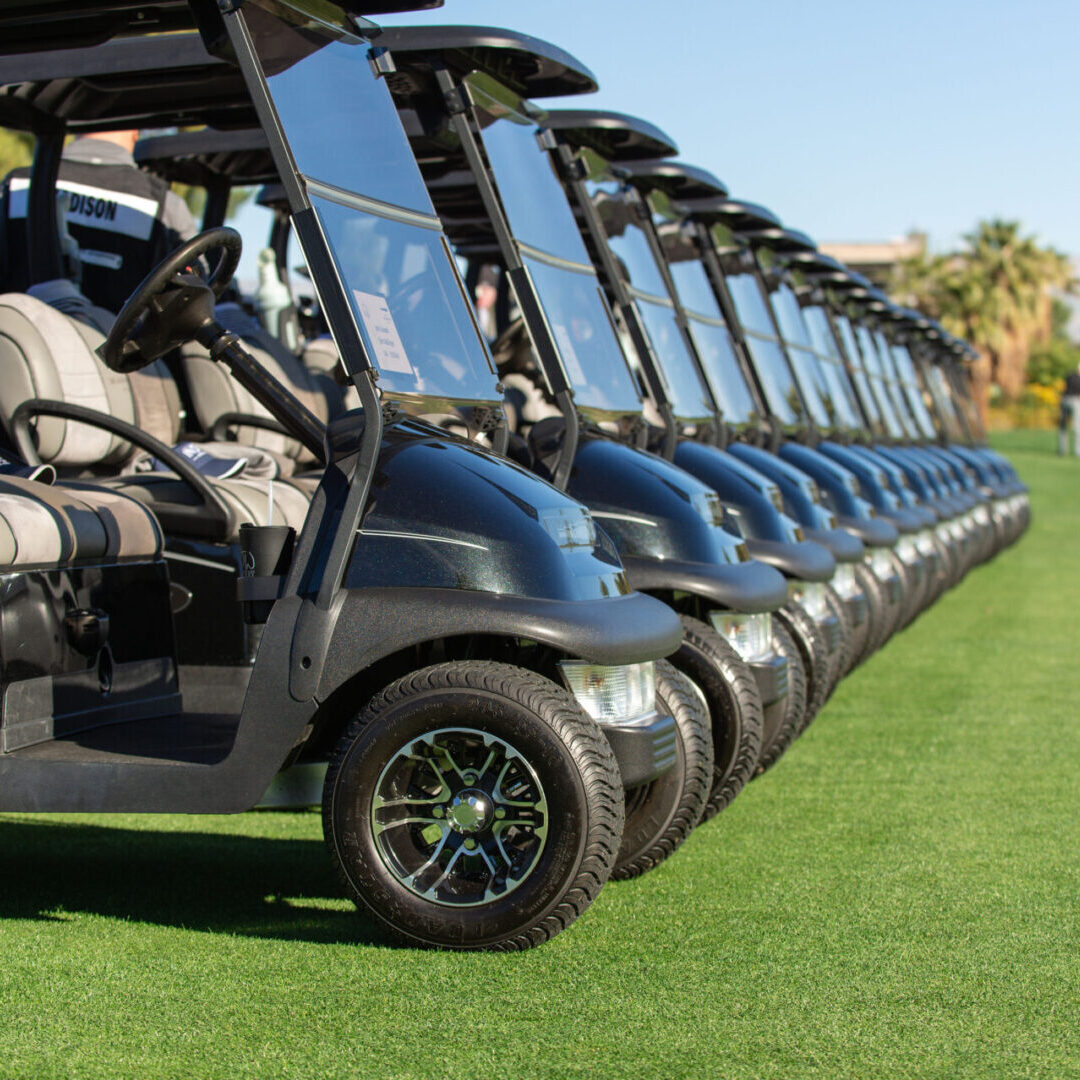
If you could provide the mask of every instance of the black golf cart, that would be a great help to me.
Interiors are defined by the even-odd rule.
[[[522,948],[548,939],[590,903],[620,855],[624,787],[643,789],[678,767],[676,718],[695,705],[678,676],[651,663],[679,647],[681,625],[667,606],[631,590],[612,543],[574,499],[471,441],[420,420],[435,408],[498,414],[495,374],[387,90],[385,54],[369,40],[376,30],[355,6],[249,1],[223,12],[208,4],[53,4],[44,23],[30,3],[0,8],[3,121],[38,136],[27,200],[27,255],[35,285],[63,279],[55,191],[64,134],[162,122],[185,125],[223,119],[264,129],[325,316],[360,406],[326,426],[215,319],[215,301],[229,283],[241,250],[238,235],[221,228],[202,233],[154,268],[103,335],[83,305],[72,316],[24,292],[2,297],[5,435],[30,460],[50,459],[64,483],[4,480],[5,519],[18,525],[6,549],[0,809],[229,813],[255,806],[283,768],[327,761],[322,815],[332,858],[350,897],[392,931],[413,942],[460,948]],[[307,482],[210,478],[148,429],[171,377],[159,358],[194,338],[319,466]],[[158,461],[151,474],[123,471],[134,446]],[[22,542],[47,517],[58,534],[52,546]],[[198,645],[225,624],[233,652]],[[350,254],[375,249],[385,254],[377,272]],[[171,633],[186,618],[178,673]],[[203,40],[170,32],[194,26]],[[17,385],[24,399],[7,415]]]

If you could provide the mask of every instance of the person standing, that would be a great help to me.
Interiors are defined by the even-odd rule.
[[[1072,435],[1072,454],[1080,458],[1080,364],[1077,370],[1069,374],[1065,381],[1060,407],[1058,451],[1059,456],[1065,456],[1068,452],[1067,446],[1070,428]]]
[[[77,138],[63,150],[57,185],[58,192],[66,196],[66,231],[77,243],[81,292],[95,304],[116,313],[148,272],[180,243],[194,236],[198,229],[188,206],[164,181],[137,168],[132,152],[139,135],[137,129],[96,133]],[[26,246],[26,223],[30,169],[16,169],[4,179],[7,260],[5,288],[10,291],[25,291],[30,284]]]

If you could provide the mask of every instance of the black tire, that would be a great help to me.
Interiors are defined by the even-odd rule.
[[[342,735],[330,759],[323,795],[323,829],[335,869],[355,905],[408,944],[460,949],[522,950],[542,943],[574,921],[595,898],[614,866],[622,833],[624,798],[617,763],[600,729],[568,692],[533,672],[500,663],[467,661],[435,665],[404,676],[373,697]],[[408,884],[441,871],[425,896]],[[463,801],[480,807],[480,821],[463,813]],[[522,872],[517,884],[504,887],[516,861]],[[504,863],[501,895],[485,899],[499,885],[498,862]],[[438,897],[438,888],[459,890],[455,897]],[[452,850],[446,866],[436,860],[445,849]],[[395,796],[376,805],[383,791]],[[542,820],[547,833],[529,826]],[[478,871],[478,859],[491,871]],[[415,816],[424,807],[431,815]]]
[[[626,792],[625,823],[617,861],[611,875],[612,879],[630,879],[653,869],[673,853],[701,820],[712,784],[714,755],[708,714],[688,679],[668,662],[659,660],[656,666],[658,711],[675,719],[677,761],[670,770],[652,782]]]
[[[760,775],[775,764],[786,751],[804,726],[804,716],[807,705],[807,680],[803,656],[793,637],[775,617],[772,624],[772,636],[774,649],[788,661],[788,689],[783,718],[773,738],[763,747],[755,774]]]
[[[827,698],[834,692],[840,680],[849,670],[852,656],[853,638],[853,627],[844,603],[832,585],[826,584],[824,589],[827,608],[837,618],[839,625],[839,641],[836,649],[830,656],[830,679]]]
[[[760,755],[763,725],[763,707],[752,671],[728,642],[712,628],[699,620],[683,614],[683,642],[679,649],[667,659],[688,678],[704,698],[710,716],[714,758],[713,779],[703,818],[707,821],[730,803],[753,775]]]
[[[793,638],[801,655],[807,680],[807,701],[799,734],[806,730],[824,704],[827,695],[830,665],[827,643],[810,615],[796,601],[791,601],[773,615],[774,621],[778,620]]]
[[[866,598],[868,609],[867,632],[861,649],[854,658],[853,666],[861,665],[880,645],[889,621],[888,601],[882,584],[866,564],[855,564],[855,578]]]

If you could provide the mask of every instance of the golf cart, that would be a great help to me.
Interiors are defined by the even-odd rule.
[[[680,647],[681,624],[668,607],[631,589],[612,543],[574,499],[487,449],[421,419],[435,409],[499,410],[495,374],[385,84],[386,55],[368,40],[377,31],[356,5],[249,0],[226,11],[201,3],[88,5],[62,0],[44,23],[31,3],[3,6],[2,122],[38,136],[27,199],[27,256],[35,286],[64,281],[55,188],[66,133],[226,119],[264,130],[320,302],[359,406],[326,425],[214,317],[240,256],[239,235],[221,227],[201,233],[152,270],[104,332],[91,324],[107,316],[75,303],[73,316],[25,292],[1,296],[4,435],[29,463],[51,462],[63,483],[4,480],[5,604],[0,808],[9,811],[239,812],[257,804],[284,769],[324,769],[323,823],[332,859],[348,896],[392,933],[414,943],[456,948],[524,948],[552,937],[590,904],[621,855],[624,790],[654,791],[679,767],[677,716],[696,709],[690,689],[658,659]],[[173,379],[161,358],[194,338],[319,468],[274,482],[210,476],[149,429],[164,423]],[[348,256],[365,239],[385,255],[379,274]],[[135,448],[158,461],[147,473],[125,471]],[[197,642],[225,625],[222,654]],[[352,154],[334,137],[344,128],[358,133]],[[56,542],[34,546],[24,537],[43,536],[50,521]],[[646,840],[663,844],[664,821]]]
[[[782,575],[750,557],[741,538],[727,529],[726,509],[712,489],[643,447],[646,430],[638,388],[627,365],[611,313],[564,194],[536,137],[543,118],[528,96],[578,93],[593,86],[592,77],[576,60],[551,45],[509,31],[467,27],[389,30],[381,40],[391,52],[399,77],[392,87],[437,209],[471,285],[485,272],[497,281],[495,356],[512,416],[510,454],[586,503],[615,540],[634,586],[662,598],[679,612],[685,629],[684,645],[670,660],[699,687],[712,716],[716,771],[708,814],[725,807],[753,774],[776,739],[785,745],[802,720],[805,705],[801,658],[780,620],[769,617],[788,599]]]

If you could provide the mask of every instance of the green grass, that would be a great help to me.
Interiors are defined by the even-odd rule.
[[[1035,524],[1021,544],[981,569],[844,683],[815,724],[770,775],[755,783],[722,816],[697,831],[670,862],[639,881],[610,885],[583,919],[544,948],[522,955],[456,955],[389,948],[339,898],[326,864],[317,814],[268,813],[216,818],[9,815],[0,819],[0,1076],[5,1077],[661,1077],[1063,1077],[1080,1075],[1080,659],[1076,645],[1080,600],[1080,463],[1052,457],[1053,433],[1000,438],[1033,489]]]

